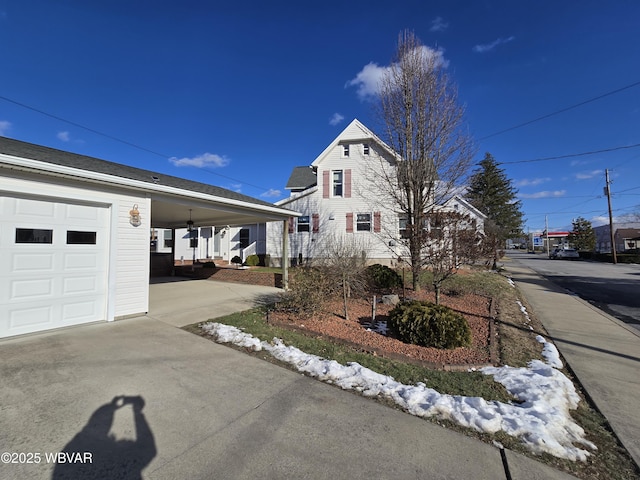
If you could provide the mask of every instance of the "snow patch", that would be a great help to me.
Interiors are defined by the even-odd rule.
[[[398,382],[392,377],[380,374],[353,362],[346,365],[314,355],[308,354],[293,346],[287,346],[277,337],[270,342],[262,342],[234,327],[212,322],[201,325],[217,342],[230,343],[258,351],[265,350],[278,359],[296,367],[299,371],[347,390],[355,390],[368,397],[387,397],[411,414],[422,417],[434,417],[453,421],[463,426],[491,434],[501,431],[519,439],[534,453],[548,453],[560,458],[585,461],[591,452],[585,449],[597,450],[596,446],[585,438],[585,431],[571,419],[569,411],[578,407],[579,398],[572,382],[557,369],[562,367],[557,348],[538,335],[537,340],[543,344],[543,355],[547,362],[532,359],[527,368],[499,367],[486,367],[479,370],[486,375],[491,375],[522,403],[516,404],[488,401],[480,397],[467,397],[442,394],[422,383],[407,385]]]

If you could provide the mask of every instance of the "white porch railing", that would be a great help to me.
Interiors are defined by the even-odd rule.
[[[245,262],[248,256],[252,255],[257,253],[257,242],[254,241],[254,242],[249,245],[245,248],[241,250],[241,256],[243,263]]]

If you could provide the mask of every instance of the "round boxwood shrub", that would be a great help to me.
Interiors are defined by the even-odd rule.
[[[367,267],[366,272],[370,286],[376,289],[389,289],[403,286],[402,285],[402,280],[399,274],[394,270],[388,267],[380,264],[374,264]]]
[[[258,255],[254,254],[250,255],[249,255],[245,261],[245,264],[249,266],[256,266],[260,263]]]
[[[463,316],[445,306],[433,304],[429,302],[411,301],[398,304],[389,314],[388,329],[393,336],[405,342],[422,346],[449,349],[471,345],[471,330],[467,321]]]

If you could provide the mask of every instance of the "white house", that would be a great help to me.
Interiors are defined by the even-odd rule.
[[[390,198],[386,198],[379,181],[380,176],[394,168],[397,157],[377,136],[355,118],[309,166],[294,167],[286,187],[291,193],[289,198],[279,201],[276,205],[300,212],[301,216],[291,219],[288,228],[290,258],[294,261],[322,256],[328,242],[339,237],[353,243],[364,250],[369,261],[392,265],[399,256],[406,254],[400,242],[403,218]],[[440,209],[454,211],[470,216],[479,230],[483,230],[485,216],[459,196],[449,196],[441,202]],[[282,224],[269,224],[267,228],[267,252],[275,259],[281,257],[280,244]]]
[[[203,226],[195,228],[191,231],[185,228],[173,231],[169,229],[152,229],[152,251],[160,253],[171,253],[173,247],[173,257],[176,262],[188,263],[196,261],[214,261],[222,260],[228,262],[237,255],[244,261],[250,254],[264,254],[266,250],[266,223],[257,223],[248,225],[236,226],[225,225],[215,226]]]
[[[221,226],[219,236],[227,225],[254,225],[274,221],[285,223],[298,214],[281,207],[217,187],[81,155],[0,137],[0,287],[0,338],[96,321],[107,321],[148,312],[151,259],[150,233],[154,228],[171,230],[213,225]],[[215,233],[211,253],[215,254]],[[284,275],[286,285],[286,261]]]

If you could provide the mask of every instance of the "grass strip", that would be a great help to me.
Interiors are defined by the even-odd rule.
[[[494,381],[492,377],[484,375],[479,372],[454,372],[433,370],[418,366],[404,363],[363,352],[346,345],[269,324],[266,320],[265,310],[260,307],[250,310],[215,319],[216,322],[234,326],[264,341],[271,341],[275,336],[281,339],[288,345],[295,346],[306,353],[315,355],[344,364],[355,362],[378,373],[391,376],[397,381],[409,385],[421,382],[443,394],[473,396],[483,397],[487,400],[495,400],[503,402],[509,402],[514,400],[502,385]],[[198,323],[183,328],[194,333],[203,334]]]

